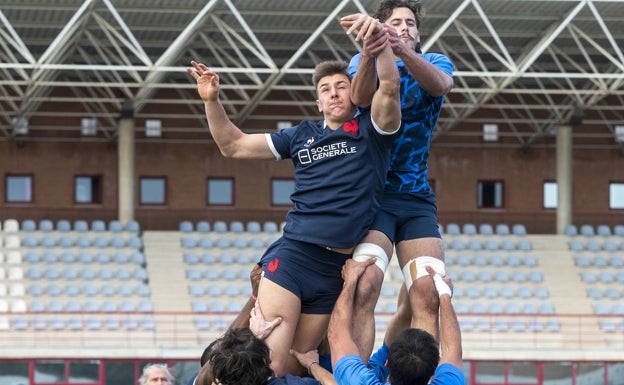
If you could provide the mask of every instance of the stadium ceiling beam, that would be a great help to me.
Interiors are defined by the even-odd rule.
[[[281,80],[288,69],[294,65],[294,64],[326,28],[330,22],[334,21],[336,17],[345,6],[353,0],[342,0],[340,4],[333,9],[330,13],[309,37],[278,71],[270,75],[263,85],[261,91],[255,94],[250,101],[251,102],[242,109],[236,118],[236,124],[242,125],[249,116],[256,108],[256,104],[267,96],[271,90],[271,87]]]
[[[561,32],[578,14],[585,5],[585,1],[581,1],[569,11],[567,15],[559,22],[554,24],[542,34],[540,39],[534,44],[532,49],[522,58],[520,58],[515,66],[516,70],[500,78],[496,85],[487,92],[480,95],[477,101],[468,108],[463,110],[456,120],[447,124],[438,125],[438,129],[434,136],[436,137],[453,129],[457,123],[464,120],[476,111],[484,106],[501,90],[510,87],[518,78],[530,76],[527,72],[535,63],[539,56],[543,54],[554,40]],[[495,73],[489,72],[485,72],[481,75],[491,76]],[[552,74],[544,73],[544,76],[552,77]]]
[[[208,16],[218,0],[211,0],[201,9],[193,19],[173,42],[168,47],[149,70],[144,82],[144,85],[136,94],[133,101],[136,111],[140,110],[142,106],[150,97],[154,91],[154,85],[162,80],[164,73],[158,69],[175,62],[178,56],[196,33],[199,28]]]

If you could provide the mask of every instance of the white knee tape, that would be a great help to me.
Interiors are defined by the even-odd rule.
[[[409,291],[413,281],[423,276],[428,275],[426,268],[426,266],[431,266],[438,275],[445,275],[445,263],[438,258],[427,256],[422,256],[410,260],[404,267],[402,270],[407,290]]]
[[[352,259],[358,262],[363,262],[374,257],[375,261],[375,265],[381,269],[381,271],[385,273],[387,267],[389,262],[387,255],[382,247],[372,243],[362,243],[357,245],[353,252],[353,256]]]

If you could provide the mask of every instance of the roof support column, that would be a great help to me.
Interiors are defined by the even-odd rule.
[[[557,130],[556,153],[556,161],[557,189],[558,193],[557,202],[557,234],[563,234],[565,226],[569,224],[573,224],[572,205],[573,192],[572,153],[572,127],[569,125],[560,125]]]
[[[135,219],[134,197],[135,183],[135,138],[134,105],[123,105],[121,112],[121,116],[118,123],[118,189],[119,202],[118,205],[118,218],[122,223],[126,223],[131,220]]]

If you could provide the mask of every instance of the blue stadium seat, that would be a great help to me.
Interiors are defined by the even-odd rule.
[[[192,222],[190,221],[181,221],[178,226],[178,230],[183,233],[190,233],[194,232],[194,226]]]
[[[513,224],[511,230],[512,234],[518,236],[526,236],[527,234],[527,232],[526,227],[522,224]]]
[[[460,235],[461,233],[460,227],[458,224],[454,223],[448,223],[446,227],[446,234],[451,235]]]
[[[601,224],[596,227],[596,231],[597,235],[604,237],[608,237],[612,235],[610,226],[605,224]]]
[[[123,229],[123,224],[118,220],[110,220],[108,223],[108,230],[113,233],[118,233],[123,232],[124,228]]]
[[[593,227],[592,225],[584,224],[580,226],[580,233],[582,236],[591,237],[595,236],[595,232]]]
[[[235,233],[242,233],[245,231],[244,224],[240,221],[231,221],[229,227],[229,231]]]
[[[268,233],[275,233],[279,232],[277,223],[272,221],[268,221],[263,223],[263,232]]]
[[[69,221],[64,219],[61,219],[57,221],[56,226],[56,230],[59,232],[65,233],[66,232],[70,232],[72,227],[70,222]]]
[[[128,247],[138,250],[142,250],[143,248],[143,243],[141,238],[136,236],[135,236],[128,238]]]
[[[494,235],[494,230],[492,225],[487,223],[484,223],[479,225],[479,234],[484,235]]]
[[[125,231],[130,233],[134,233],[137,234],[141,232],[141,227],[138,221],[134,220],[130,220],[126,223],[125,227]]]
[[[211,239],[207,237],[201,237],[198,242],[197,246],[200,248],[207,249],[209,249],[213,247],[213,243]]]
[[[226,222],[222,221],[217,221],[213,223],[213,232],[218,233],[225,233],[229,230],[228,229]]]
[[[260,223],[256,221],[248,221],[246,225],[246,229],[248,233],[260,233],[262,230]]]
[[[473,235],[477,235],[477,228],[475,224],[471,223],[464,223],[466,224],[462,225],[462,234],[471,236]]]
[[[91,223],[91,230],[94,232],[105,232],[106,230],[106,225],[104,221],[102,220],[93,220]]]
[[[208,233],[212,230],[211,229],[209,222],[205,221],[198,221],[196,227],[196,231],[203,234]]]
[[[77,238],[76,236],[75,245],[79,248],[88,248],[91,246],[91,242],[89,238],[85,236],[78,236]]]
[[[510,229],[508,225],[500,223],[496,225],[495,230],[496,234],[502,236],[506,236],[511,234]]]
[[[21,231],[26,232],[35,232],[37,229],[37,225],[35,221],[34,220],[26,219],[27,220],[23,220],[21,224]]]
[[[73,226],[73,230],[77,232],[85,232],[89,231],[89,227],[87,222],[84,220],[75,220]]]
[[[572,237],[577,236],[578,234],[578,230],[576,226],[572,224],[568,224],[564,226],[564,235],[566,235]]]
[[[129,255],[123,252],[116,252],[113,256],[113,262],[117,264],[125,264],[129,263]]]
[[[202,301],[192,301],[191,304],[191,311],[195,313],[205,313],[208,311],[208,307],[206,303]]]

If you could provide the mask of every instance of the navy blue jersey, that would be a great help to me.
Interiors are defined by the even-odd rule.
[[[295,191],[290,197],[295,206],[288,212],[284,229],[284,237],[305,242],[338,248],[349,248],[355,246],[366,233],[378,208],[390,159],[390,151],[394,137],[374,127],[369,112],[359,115],[336,130],[325,128],[322,124],[303,120],[299,125],[268,135],[269,144],[278,159],[291,158],[294,165]]]
[[[428,181],[428,161],[431,137],[437,123],[444,100],[444,96],[436,97],[432,96],[420,87],[418,82],[409,74],[402,60],[396,60],[401,78],[401,102],[403,129],[397,136],[392,149],[391,161],[388,172],[385,190],[389,192],[409,192],[427,195],[431,193]],[[452,62],[445,55],[433,53],[424,53],[421,57],[452,77],[453,69]],[[349,69],[350,75],[354,76],[360,61],[361,55],[357,54],[350,60]]]

